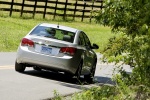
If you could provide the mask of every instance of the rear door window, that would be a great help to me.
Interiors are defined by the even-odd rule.
[[[84,32],[83,34],[85,41],[86,46],[92,47],[91,46],[91,45],[90,41],[88,37]]]
[[[85,42],[84,38],[83,33],[80,33],[79,37],[79,41],[78,44],[82,46],[85,46],[86,45]]]

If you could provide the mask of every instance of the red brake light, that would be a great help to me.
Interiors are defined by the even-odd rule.
[[[33,41],[26,38],[23,38],[21,44],[21,46],[28,46],[33,47],[34,46],[34,42]]]
[[[65,53],[70,55],[74,55],[76,51],[76,48],[70,47],[62,47],[60,50],[61,53]]]

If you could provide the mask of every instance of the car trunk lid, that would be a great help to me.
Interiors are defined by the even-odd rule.
[[[41,38],[40,36],[40,39],[37,35],[37,37],[31,37],[33,36],[29,37],[28,36],[29,43],[28,48],[30,51],[39,53],[47,55],[56,56],[63,56],[65,54],[69,54],[70,52],[70,55],[73,55],[76,50],[74,47],[73,43],[70,43],[65,41],[53,39],[43,37]],[[34,46],[30,46],[30,44],[33,44],[34,42]]]

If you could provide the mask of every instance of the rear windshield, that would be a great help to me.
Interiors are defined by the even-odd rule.
[[[73,43],[74,39],[75,33],[64,30],[57,29],[49,27],[41,26],[39,26],[35,28],[30,34],[31,35],[41,36],[44,37],[56,39],[69,42]]]

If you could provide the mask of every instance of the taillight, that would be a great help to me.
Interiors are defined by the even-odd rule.
[[[33,41],[26,38],[23,38],[21,42],[21,46],[26,46],[33,47],[34,46],[34,42]]]
[[[60,53],[66,53],[64,54],[74,55],[76,51],[76,48],[70,47],[63,47],[60,49]]]

